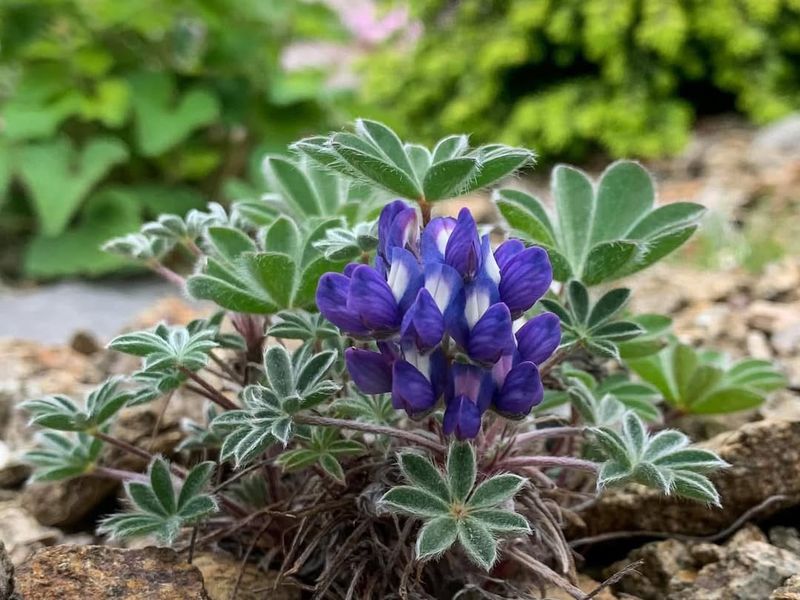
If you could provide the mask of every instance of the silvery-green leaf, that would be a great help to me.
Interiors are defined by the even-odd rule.
[[[446,515],[450,514],[450,507],[441,499],[419,488],[408,486],[397,486],[388,491],[382,498],[380,502],[393,509],[404,512],[413,516],[422,517],[434,517]]]
[[[452,499],[464,502],[475,484],[476,474],[476,465],[475,452],[473,446],[467,442],[455,442],[451,444],[448,454],[447,465],[448,481]]]
[[[484,481],[476,487],[469,499],[468,505],[471,509],[486,508],[496,506],[514,497],[525,484],[527,479],[513,474],[498,474]]]
[[[429,520],[420,530],[416,543],[416,556],[418,560],[424,560],[437,557],[449,548],[455,542],[458,532],[458,526],[456,520],[447,515]]]
[[[511,511],[491,509],[482,509],[470,513],[471,517],[477,520],[488,529],[492,532],[498,534],[523,534],[530,533],[531,529],[526,519],[521,515]]]
[[[278,396],[287,397],[295,392],[295,380],[290,356],[287,350],[281,345],[275,345],[268,348],[264,356],[264,363],[265,373],[270,387]]]
[[[172,480],[167,463],[163,458],[157,457],[150,463],[150,484],[157,498],[167,514],[171,514],[175,512],[177,505]]]
[[[447,502],[450,502],[450,492],[447,484],[440,471],[426,458],[418,454],[408,452],[400,455],[399,460],[401,469],[406,479],[412,484],[438,497]]]
[[[480,521],[474,518],[468,517],[458,522],[458,540],[471,560],[483,568],[484,570],[489,571],[494,564],[497,558],[497,542],[488,528]]]
[[[326,453],[319,456],[319,464],[324,471],[335,480],[343,483],[345,480],[345,474],[339,461],[332,455],[328,453]]]

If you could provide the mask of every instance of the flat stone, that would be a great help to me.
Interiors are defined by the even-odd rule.
[[[129,550],[99,546],[72,546],[65,545],[39,550],[27,561],[17,569],[15,583],[17,591],[24,600],[46,600],[75,598],[89,600],[210,600],[204,588],[202,575],[197,568],[188,564],[171,549],[151,547],[135,550]]]
[[[62,533],[57,529],[43,526],[28,512],[21,507],[17,505],[15,501],[9,501],[0,506],[0,538],[3,542],[8,556],[14,564],[20,564],[33,552],[41,548],[59,543],[62,539]]]
[[[700,570],[691,586],[667,596],[673,600],[752,600],[760,598],[766,598],[789,577],[800,572],[800,558],[792,553],[760,541],[752,541],[732,549],[718,562],[707,565]]]
[[[200,570],[204,579],[206,592],[211,600],[230,600],[241,571],[241,578],[236,596],[236,600],[261,600],[267,597],[271,600],[298,600],[302,597],[300,591],[297,587],[280,586],[272,590],[276,577],[275,573],[266,572],[253,563],[248,563],[242,566],[240,561],[229,555],[204,552],[195,555],[192,564]]]
[[[800,574],[789,577],[779,588],[778,588],[773,591],[769,597],[769,600],[800,600]]]
[[[4,543],[0,539],[0,600],[10,600],[14,592],[14,566],[6,551]]]

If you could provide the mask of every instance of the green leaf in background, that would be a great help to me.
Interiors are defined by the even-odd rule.
[[[213,122],[219,114],[219,105],[216,97],[204,89],[194,88],[181,95],[176,94],[174,81],[170,73],[141,73],[131,78],[130,84],[133,91],[133,105],[135,116],[135,130],[138,147],[145,156],[158,156],[169,150],[184,140],[194,131]]]
[[[743,360],[727,367],[718,360],[716,355],[699,352],[687,345],[674,342],[670,346],[643,358],[628,360],[627,364],[640,378],[658,388],[666,402],[684,412],[695,414],[718,414],[738,411],[756,407],[763,403],[766,393],[786,386],[786,378],[769,361]]]
[[[16,162],[16,167],[23,181],[30,192],[43,234],[51,236],[62,232],[88,193],[107,173],[113,166],[128,158],[127,149],[121,141],[113,138],[95,138],[90,141],[78,152],[69,140],[61,139],[52,142],[30,145],[19,150]]]
[[[117,188],[109,188],[100,191],[90,196],[85,203],[82,214],[76,226],[55,236],[36,235],[30,242],[25,250],[24,261],[25,272],[33,277],[45,279],[77,274],[95,276],[113,272],[130,265],[130,260],[101,250],[101,246],[109,239],[136,230],[140,225],[140,209],[125,191]]]
[[[554,168],[551,185],[555,206],[555,219],[550,219],[540,201],[524,192],[513,190],[499,190],[494,197],[499,210],[515,234],[528,242],[541,245],[547,249],[554,267],[554,278],[565,282],[571,275],[587,285],[596,285],[642,270],[681,246],[692,234],[705,211],[701,205],[684,202],[670,204],[653,209],[655,192],[651,176],[643,167],[633,161],[617,161],[607,168],[596,185],[582,172],[572,167],[561,165]]]

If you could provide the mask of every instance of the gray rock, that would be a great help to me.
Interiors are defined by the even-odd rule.
[[[794,575],[785,581],[782,586],[773,591],[768,600],[800,600],[800,575]]]
[[[11,600],[14,593],[14,566],[6,551],[4,543],[0,539],[0,600]]]
[[[800,533],[797,528],[780,526],[775,526],[770,529],[768,535],[770,541],[773,545],[793,553],[800,557]]]
[[[752,142],[750,156],[756,157],[758,163],[762,163],[768,159],[777,156],[791,158],[800,157],[800,113],[794,113],[762,129],[754,138]]]
[[[751,600],[766,598],[789,577],[800,572],[800,558],[792,553],[760,541],[753,541],[731,549],[719,562],[710,564],[702,568],[691,585],[665,596],[673,600]]]

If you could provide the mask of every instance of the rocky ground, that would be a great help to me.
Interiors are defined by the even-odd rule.
[[[734,465],[714,478],[723,498],[723,510],[666,499],[635,486],[607,493],[570,526],[576,549],[586,555],[581,584],[587,591],[631,562],[642,561],[638,567],[595,599],[800,600],[800,520],[796,515],[800,504],[800,251],[800,117],[761,131],[720,122],[700,131],[695,142],[681,158],[655,165],[662,200],[689,199],[706,203],[724,226],[710,229],[680,255],[631,280],[636,310],[671,313],[677,334],[686,341],[720,349],[736,357],[749,356],[775,360],[789,377],[789,389],[776,393],[758,410],[726,417],[698,418],[679,423]],[[275,595],[268,577],[254,564],[241,571],[239,557],[217,553],[198,554],[191,565],[173,551],[148,547],[113,548],[90,533],[93,516],[115,505],[118,486],[92,477],[52,484],[23,485],[29,473],[18,457],[31,443],[31,435],[14,406],[25,398],[55,392],[78,396],[109,374],[129,371],[135,365],[100,348],[109,331],[82,332],[68,342],[48,346],[21,334],[19,325],[13,337],[0,340],[0,579],[0,598],[101,598],[226,599],[237,588],[237,598],[296,598],[295,594]],[[196,398],[175,396],[169,405],[128,410],[118,426],[118,435],[169,455],[180,437],[179,418],[198,412]],[[185,323],[203,309],[169,296],[136,318],[130,326],[143,326],[163,320]]]

